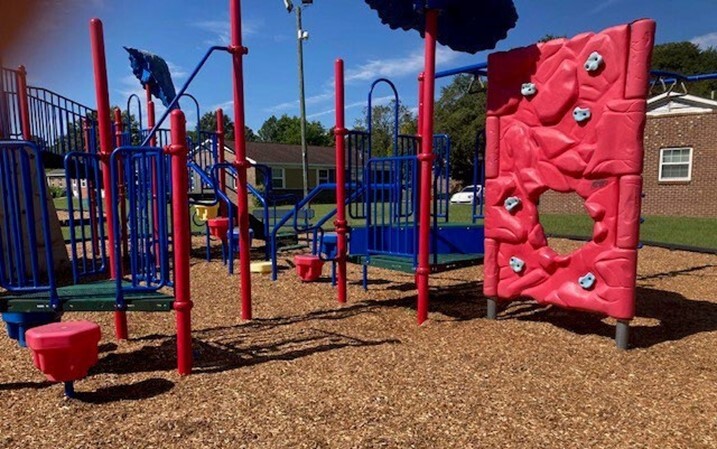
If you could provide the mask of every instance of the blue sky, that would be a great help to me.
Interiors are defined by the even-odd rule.
[[[142,90],[132,75],[123,45],[145,49],[160,55],[169,62],[179,88],[209,45],[226,43],[228,36],[228,0],[54,0],[59,6],[49,15],[38,19],[29,32],[24,45],[5,58],[6,65],[26,64],[30,75],[30,83],[49,88],[91,106],[95,105],[87,21],[92,17],[100,17],[104,23],[112,104],[125,104],[128,94]],[[333,97],[331,81],[334,60],[339,56],[346,60],[348,123],[352,124],[362,111],[370,81],[379,76],[388,76],[396,82],[403,102],[412,107],[416,104],[416,76],[422,66],[422,42],[417,32],[393,31],[381,24],[375,13],[360,0],[315,0],[315,4],[304,11],[304,26],[312,36],[305,46],[308,115],[311,119],[320,120],[328,127],[333,124]],[[658,21],[657,41],[691,40],[705,46],[717,45],[717,25],[712,18],[715,0],[572,0],[515,0],[519,15],[518,25],[497,48],[502,50],[533,43],[546,34],[571,36],[586,31],[594,31],[643,17],[650,17]],[[247,123],[256,131],[269,115],[298,114],[298,97],[295,18],[285,11],[282,0],[243,0],[245,44],[251,51],[245,62]],[[230,64],[227,54],[216,54],[189,90],[200,99],[203,113],[220,106],[231,112]],[[440,48],[438,62],[441,69],[483,61],[487,54],[467,55]],[[194,113],[188,112],[188,121],[195,122]],[[384,98],[388,92],[377,92],[377,98]]]

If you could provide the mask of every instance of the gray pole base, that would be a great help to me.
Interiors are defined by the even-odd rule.
[[[617,348],[621,350],[627,350],[629,346],[629,321],[619,320],[618,319],[616,327],[616,333],[615,340]]]
[[[493,320],[497,319],[497,302],[495,299],[489,298],[487,300],[487,318]]]

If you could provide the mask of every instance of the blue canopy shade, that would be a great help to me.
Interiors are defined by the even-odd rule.
[[[151,53],[132,48],[124,47],[128,53],[133,73],[140,81],[143,87],[149,85],[152,95],[160,100],[165,107],[168,107],[177,94],[173,83],[168,65],[164,59]]]
[[[417,30],[423,37],[425,33],[425,21],[424,10],[429,9],[437,9],[441,11],[438,24],[438,42],[456,51],[472,53],[495,48],[496,44],[507,36],[507,32],[516,25],[518,15],[512,0],[365,0],[370,7],[377,11],[383,23],[394,29]]]

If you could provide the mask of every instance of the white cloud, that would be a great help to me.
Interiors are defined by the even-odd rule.
[[[306,97],[305,101],[307,106],[317,105],[333,99],[334,95],[333,91],[327,91],[323,92],[323,93]],[[299,99],[292,101],[285,102],[275,105],[265,109],[266,112],[273,113],[277,113],[299,108]]]
[[[346,71],[346,82],[349,83],[360,81],[369,81],[379,77],[397,78],[409,75],[417,76],[424,68],[424,54],[422,50],[417,50],[408,55],[403,57],[373,60],[371,60],[360,66]],[[438,47],[436,57],[436,63],[439,66],[449,63],[457,58],[459,54],[445,47]]]
[[[373,99],[373,105],[384,105],[390,103],[394,98],[393,94],[388,96],[379,97]],[[307,115],[307,119],[312,119],[331,114],[335,114],[335,108],[330,109],[326,110],[320,112]],[[350,103],[345,105],[345,109],[348,110],[354,109],[360,107],[367,107],[367,101],[356,101],[358,102]]]
[[[192,26],[212,35],[212,36],[204,41],[205,44],[212,45],[228,45],[230,42],[230,22],[226,20],[207,20],[203,21],[194,22],[190,25]],[[263,25],[263,21],[259,21],[243,19],[242,24],[242,31],[243,37],[245,37],[257,34],[259,30]]]
[[[712,47],[717,48],[717,32],[714,32],[706,34],[700,36],[696,36],[689,41],[699,46],[700,48],[705,49]]]
[[[617,3],[622,0],[605,0],[599,4],[591,10],[590,9],[590,14],[596,14],[604,10]]]
[[[406,76],[417,76],[424,68],[424,55],[423,50],[417,50],[405,56],[401,57],[373,60],[368,61],[362,65],[348,69],[345,76],[346,83],[355,83],[372,81],[377,78],[384,77],[394,79]],[[306,98],[306,106],[314,106],[334,100],[334,79],[329,79],[324,84],[324,92]],[[438,47],[436,58],[438,66],[448,64],[457,58],[459,54],[445,47]],[[266,112],[275,113],[291,110],[298,110],[299,104],[298,99],[271,106],[265,109]],[[333,113],[334,109],[327,109],[324,111],[310,115],[316,117]]]

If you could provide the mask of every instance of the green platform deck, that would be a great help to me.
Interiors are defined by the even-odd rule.
[[[407,257],[380,255],[373,255],[369,257],[363,256],[352,256],[348,259],[354,263],[372,266],[400,272],[411,273],[415,272],[414,262],[412,257]],[[439,254],[436,261],[431,255],[431,273],[438,273],[481,264],[484,258],[484,254]]]
[[[114,281],[104,281],[92,283],[68,286],[58,288],[58,292],[62,305],[62,311],[69,312],[106,312],[115,311],[116,291],[116,285]],[[47,312],[51,311],[48,292],[21,295],[5,294],[0,294],[0,312]],[[173,310],[174,297],[160,292],[126,294],[125,299],[127,306],[127,311],[148,312],[168,312]]]

